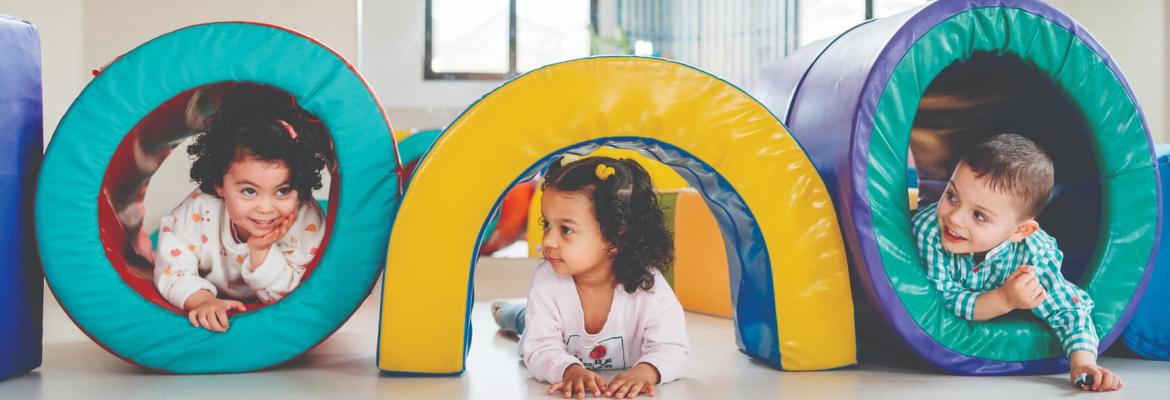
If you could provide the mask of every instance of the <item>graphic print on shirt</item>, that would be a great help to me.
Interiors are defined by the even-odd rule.
[[[602,369],[628,369],[624,344],[624,337],[620,336],[610,337],[588,345],[580,335],[571,335],[565,342],[566,350],[580,360],[585,368],[593,370]]]

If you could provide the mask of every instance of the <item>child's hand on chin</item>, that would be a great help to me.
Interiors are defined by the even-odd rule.
[[[239,301],[219,299],[206,290],[200,290],[191,296],[187,301],[186,307],[190,323],[195,327],[201,327],[214,332],[225,332],[229,327],[228,311],[233,309],[241,312],[246,311],[245,306]]]
[[[1070,372],[1070,379],[1075,387],[1077,378],[1081,373],[1086,374],[1091,380],[1091,384],[1081,388],[1081,390],[1088,391],[1114,391],[1122,388],[1122,380],[1118,375],[1096,363],[1096,356],[1090,352],[1086,351],[1074,351],[1070,358],[1071,367]]]
[[[551,385],[548,391],[549,396],[559,391],[562,392],[566,399],[573,397],[574,393],[577,399],[584,399],[586,391],[592,392],[593,397],[600,397],[605,386],[604,379],[598,374],[585,368],[579,364],[574,364],[565,369],[563,376],[562,381]]]
[[[278,226],[262,236],[253,236],[248,239],[247,244],[250,251],[260,251],[267,250],[274,243],[282,237],[289,229],[296,220],[296,213],[293,212],[284,217]]]

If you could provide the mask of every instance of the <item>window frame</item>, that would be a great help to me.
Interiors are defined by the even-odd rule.
[[[423,73],[424,80],[462,80],[485,81],[502,81],[516,77],[521,74],[517,71],[517,21],[516,6],[517,0],[508,0],[508,71],[503,73],[475,72],[435,72],[432,67],[432,60],[434,55],[433,40],[433,29],[432,0],[425,0],[425,13]],[[598,0],[590,0],[590,24],[591,34],[596,35],[598,19]]]

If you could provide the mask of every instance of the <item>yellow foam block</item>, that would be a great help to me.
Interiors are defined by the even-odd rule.
[[[673,268],[673,282],[674,290],[684,309],[711,315],[731,318],[731,296],[726,252],[722,234],[718,225],[699,192],[692,189],[678,191],[674,214],[675,254],[676,258]]]

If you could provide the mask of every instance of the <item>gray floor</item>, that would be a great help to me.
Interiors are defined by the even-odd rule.
[[[378,317],[377,295],[371,296],[336,334],[295,362],[272,370],[245,374],[188,376],[155,375],[125,363],[89,340],[69,321],[53,298],[46,299],[44,362],[41,369],[0,383],[0,399],[181,398],[358,398],[470,398],[477,399],[546,398],[546,386],[533,380],[515,356],[515,340],[496,334],[486,303],[495,298],[524,296],[533,264],[523,260],[483,259],[476,275],[477,300],[472,318],[475,329],[466,372],[461,377],[431,378],[381,377],[374,363]],[[1082,395],[1097,398],[1170,398],[1170,363],[1107,357],[1102,363],[1120,373],[1126,384],[1121,392],[1084,395],[1068,387],[1064,375],[983,378],[951,376],[870,364],[843,370],[819,372],[780,372],[752,361],[736,350],[730,320],[688,313],[688,331],[694,348],[683,380],[659,387],[659,398],[865,398],[869,399],[1010,398],[1052,398]]]

